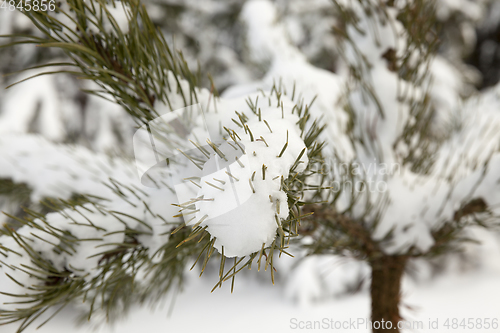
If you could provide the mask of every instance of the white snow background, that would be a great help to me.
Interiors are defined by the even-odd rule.
[[[210,293],[217,277],[209,272],[199,279],[196,272],[188,272],[185,290],[177,296],[171,309],[171,299],[166,296],[164,305],[153,309],[146,307],[133,309],[128,316],[114,324],[74,326],[78,311],[75,307],[65,309],[46,325],[36,331],[37,323],[32,324],[25,332],[134,332],[294,332],[293,317],[299,322],[331,320],[346,321],[369,317],[370,301],[366,285],[355,295],[346,294],[346,284],[358,276],[366,277],[368,268],[363,264],[331,256],[306,258],[302,261],[286,258],[277,261],[277,284],[272,286],[268,272],[241,274],[236,278],[234,294],[230,294],[229,285]],[[466,251],[469,261],[467,265],[452,255],[445,265],[445,271],[434,278],[428,264],[415,262],[416,278],[405,277],[403,284],[402,312],[405,319],[422,321],[425,329],[406,332],[500,332],[495,330],[446,329],[443,325],[446,319],[493,318],[500,320],[500,244],[498,236],[477,229],[470,231],[483,244],[468,246]],[[59,89],[66,81],[52,77],[44,77],[28,81],[10,90],[1,92],[0,140],[28,133],[30,120],[38,104],[42,105],[38,117],[40,135],[55,142],[62,142],[68,132],[87,122],[86,130],[92,139],[88,145],[93,151],[103,152],[112,150],[119,144],[111,132],[118,131],[131,142],[133,124],[120,108],[92,97],[93,113],[84,116],[79,113],[78,106]],[[253,93],[259,87],[269,90],[274,78],[281,77],[288,86],[296,79],[291,73],[304,76],[299,85],[306,99],[311,99],[318,91],[321,95],[316,102],[316,115],[321,115],[341,94],[342,78],[311,66],[305,57],[292,43],[299,38],[296,34],[288,40],[282,36],[300,30],[300,23],[289,17],[286,25],[275,24],[274,6],[268,1],[253,1],[258,5],[245,7],[241,19],[249,22],[249,50],[260,50],[259,54],[249,53],[253,61],[267,63],[269,67],[266,75],[258,82],[253,82],[245,75],[223,94],[227,99]],[[446,120],[459,107],[458,98],[464,88],[459,73],[444,59],[438,58],[433,65],[436,85],[433,96],[444,111],[439,116]],[[484,15],[480,3],[464,0],[440,0],[439,14],[443,19],[457,11],[477,21]],[[478,96],[479,104],[488,112],[494,113],[500,110],[499,86]],[[345,125],[341,115],[331,113],[326,120],[334,129],[324,133],[325,139],[342,146],[345,138],[331,134]],[[23,178],[21,168],[17,173],[18,179],[38,184],[47,193],[52,194],[44,182],[47,178]],[[368,332],[368,328],[338,330],[322,329],[310,331]],[[0,29],[7,30],[2,24],[14,19],[0,11]],[[16,332],[16,324],[0,327],[1,333]],[[436,331],[427,327],[429,320],[438,319],[440,326]],[[8,150],[13,155],[23,147],[17,147],[13,139]],[[329,1],[314,0],[311,6],[321,8]],[[266,9],[265,14],[255,20],[251,19],[259,9]],[[26,164],[20,167],[30,168],[29,159],[24,159]],[[352,152],[346,150],[338,153],[348,155]],[[76,184],[84,188],[88,184]]]

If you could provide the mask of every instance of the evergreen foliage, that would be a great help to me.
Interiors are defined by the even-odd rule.
[[[29,184],[0,178],[0,193],[22,204],[41,196],[40,207],[25,207],[22,214],[9,214],[9,220],[0,230],[0,263],[13,290],[0,289],[0,294],[12,301],[0,308],[0,324],[20,322],[19,333],[49,309],[59,310],[76,300],[84,303],[88,320],[97,313],[112,321],[136,303],[159,302],[165,294],[182,288],[186,268],[199,267],[200,277],[216,257],[219,278],[212,291],[230,280],[232,292],[237,274],[245,269],[268,270],[274,284],[276,260],[282,255],[293,256],[293,250],[306,248],[308,255],[326,254],[349,255],[371,266],[372,320],[399,321],[400,280],[410,259],[431,258],[458,251],[463,243],[472,241],[465,233],[471,225],[491,229],[498,226],[498,139],[493,130],[500,122],[494,112],[470,113],[458,120],[454,110],[444,110],[432,86],[439,78],[433,67],[438,58],[439,26],[435,1],[403,1],[361,0],[332,2],[339,22],[334,31],[348,79],[338,107],[321,94],[306,102],[300,90],[278,79],[268,91],[259,90],[239,99],[221,99],[211,76],[202,77],[201,70],[192,73],[182,52],[172,48],[139,0],[68,0],[57,5],[54,12],[25,11],[38,33],[5,35],[11,42],[0,46],[4,49],[26,44],[63,51],[68,61],[40,64],[24,70],[49,70],[32,76],[65,73],[96,83],[97,87],[83,90],[118,104],[152,136],[160,136],[167,147],[160,155],[163,171],[147,175],[154,186],[143,189],[129,170],[135,166],[125,158],[110,158],[70,149],[54,148],[54,155],[68,155],[76,161],[74,176],[93,180],[96,189],[80,188],[77,180],[69,181],[67,193],[58,197],[30,189]],[[264,200],[271,208],[272,234],[258,239],[260,250],[229,248],[205,213],[215,199],[197,195],[179,203],[174,188],[165,180],[169,177],[188,183],[199,193],[223,193],[232,181],[242,182],[252,198],[262,196],[262,188],[269,187]],[[175,128],[166,127],[164,133],[156,133],[149,124],[172,111],[199,104],[200,109],[183,120],[189,125],[202,127],[200,118],[215,129],[215,138],[190,141]],[[214,161],[224,166],[224,161],[241,166],[241,174],[226,171],[223,179],[206,180],[204,166]],[[335,115],[346,115],[346,127],[333,122],[312,107],[323,102]],[[374,169],[355,174],[354,170],[369,163],[398,165],[398,169],[381,175]],[[303,60],[295,49],[284,42],[283,59],[297,65]],[[267,158],[263,165],[246,165],[227,151],[260,158]],[[388,187],[382,194],[367,191],[371,181],[384,181]],[[454,149],[465,141],[468,150],[459,157],[453,157]],[[167,10],[174,16],[185,9],[168,3]],[[279,146],[265,137],[283,133]],[[240,7],[234,3],[229,14],[239,13]],[[116,20],[118,11],[126,20]],[[306,75],[314,72],[304,65]],[[208,90],[200,85],[209,81]]]

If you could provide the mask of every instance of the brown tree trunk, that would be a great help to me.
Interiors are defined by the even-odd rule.
[[[379,258],[370,260],[370,264],[372,269],[371,292],[371,316],[373,332],[378,333],[390,332],[393,333],[400,332],[398,328],[398,323],[401,319],[399,311],[399,304],[401,292],[401,281],[404,271],[405,265],[407,261],[407,257],[401,256],[387,256],[385,255]]]

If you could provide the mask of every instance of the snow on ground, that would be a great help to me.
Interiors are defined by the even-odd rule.
[[[300,306],[289,301],[284,294],[284,280],[273,287],[268,276],[265,282],[248,277],[238,276],[236,280],[236,291],[231,295],[228,283],[223,289],[210,294],[216,277],[210,275],[198,280],[195,274],[189,274],[190,278],[187,284],[185,292],[179,295],[170,318],[168,314],[168,304],[153,311],[146,307],[136,309],[125,319],[118,322],[114,327],[107,325],[98,327],[96,331],[101,333],[156,332],[236,332],[294,332],[318,320],[323,328],[311,331],[370,332],[365,326],[349,329],[331,329],[332,322],[356,322],[369,316],[370,306],[369,294],[365,292],[347,297]],[[444,327],[446,319],[457,318],[459,322],[464,318],[484,319],[495,318],[500,321],[500,249],[489,243],[490,248],[482,247],[490,268],[459,274],[455,271],[418,285],[406,279],[403,298],[403,314],[406,319],[422,321],[423,329],[408,330],[404,332],[500,332],[500,330],[449,328]],[[308,95],[307,86],[312,85],[311,91],[322,87],[314,87],[313,82],[321,82],[325,88],[336,87],[333,92],[321,94],[314,107],[332,107],[340,92],[340,79],[332,74],[317,69],[308,64],[296,49],[285,43],[284,31],[280,25],[274,23],[274,15],[262,16],[253,32],[262,32],[263,39],[253,38],[253,50],[269,51],[259,56],[274,59],[288,55],[293,61],[284,64],[276,62],[262,82],[271,85],[273,75],[284,77],[283,81],[292,87],[297,80]],[[92,331],[90,326],[75,327],[76,309],[67,309],[39,330],[33,324],[26,332],[55,333],[73,331],[79,333]],[[48,123],[52,139],[61,139],[63,135],[62,124],[54,120],[58,117],[54,110],[54,98],[48,98],[45,107],[52,106],[39,120],[43,123]],[[443,93],[444,87],[451,87],[457,80],[446,81],[453,73],[438,72],[439,92],[443,105],[454,99]],[[240,87],[246,91],[228,90],[225,96],[236,95],[255,90],[256,84]],[[302,74],[308,81],[295,79],[289,72],[290,64],[296,65],[294,74]],[[33,111],[33,107],[25,107],[20,112],[17,104],[16,111],[16,119]],[[98,146],[112,146],[113,142],[108,137],[96,140]],[[16,331],[17,325],[8,325],[1,328],[1,332],[12,333]],[[16,104],[22,101],[36,107],[35,99],[24,100],[15,97]],[[471,1],[462,0],[455,3],[467,3],[469,7],[457,7],[462,9],[476,7]],[[5,126],[8,113],[3,113],[4,127],[16,132],[17,127]],[[429,329],[429,320],[434,322],[438,319],[438,328]],[[39,95],[46,99],[57,92],[49,90],[42,90],[51,93]],[[26,122],[16,124],[22,127],[18,132],[25,132]],[[442,0],[441,3],[446,4],[455,4],[454,0]],[[255,1],[254,5],[267,6],[265,2]],[[277,42],[269,44],[259,43],[273,39]],[[268,50],[279,49],[281,53],[272,53]],[[264,23],[268,24],[267,29],[259,30]],[[468,10],[468,14],[474,16],[475,10]],[[306,100],[312,100],[312,91]],[[326,293],[324,288],[317,293]],[[453,110],[455,105],[447,105]],[[336,118],[329,122],[335,124]],[[16,90],[12,90],[13,97]]]
[[[104,325],[94,329],[89,326],[75,326],[74,320],[76,313],[70,309],[64,311],[47,324],[36,331],[36,324],[25,331],[27,333],[65,333],[69,331],[77,333],[91,332],[106,333],[168,332],[272,332],[294,332],[302,330],[316,332],[371,332],[361,321],[369,317],[369,293],[362,293],[340,299],[323,302],[307,306],[298,306],[284,299],[280,286],[252,278],[240,276],[236,279],[234,294],[230,293],[229,284],[211,294],[210,291],[215,283],[215,276],[204,276],[199,280],[194,272],[190,276],[187,290],[178,296],[169,317],[169,301],[162,307],[152,310],[147,307],[133,309],[128,317],[118,322],[116,326]],[[457,318],[459,322],[464,318],[482,319],[495,318],[500,322],[500,286],[499,279],[500,269],[499,260],[483,270],[460,275],[448,274],[423,285],[416,285],[408,280],[404,283],[402,315],[416,326],[420,321],[424,329],[406,330],[402,332],[437,332],[435,333],[499,332],[499,329],[481,329],[445,328],[445,319]],[[2,327],[2,333],[14,333],[16,328],[15,324]],[[308,321],[314,326],[314,321],[319,321],[323,328],[313,329],[305,329]],[[429,328],[429,322],[435,323],[437,319],[438,329]],[[343,329],[334,329],[337,322],[347,326]],[[492,253],[492,257],[499,257],[500,253],[498,247],[496,253]],[[355,324],[360,317],[360,325]]]

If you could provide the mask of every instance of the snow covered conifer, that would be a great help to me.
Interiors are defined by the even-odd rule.
[[[181,283],[187,261],[196,258],[203,272],[210,258],[220,257],[219,287],[224,281],[231,280],[245,267],[269,270],[274,283],[274,260],[286,252],[290,240],[297,235],[305,173],[311,173],[309,158],[320,158],[321,145],[316,142],[321,129],[311,118],[306,102],[275,84],[270,90],[231,99],[221,99],[211,91],[197,87],[197,77],[190,72],[181,54],[171,50],[151,21],[144,7],[138,1],[110,2],[71,0],[58,6],[54,12],[24,12],[45,36],[14,36],[14,44],[35,43],[43,47],[56,47],[65,52],[75,70],[63,70],[93,82],[99,87],[86,92],[116,101],[132,116],[140,127],[134,140],[136,165],[126,160],[93,153],[81,147],[65,148],[36,137],[9,135],[2,138],[0,168],[0,177],[29,186],[31,201],[40,201],[47,209],[44,214],[28,208],[24,217],[9,216],[18,224],[4,224],[1,237],[1,323],[21,321],[19,330],[23,330],[35,319],[52,307],[63,307],[75,300],[83,301],[90,319],[94,312],[104,313],[110,320],[134,303],[155,300]],[[17,164],[34,166],[29,170],[18,168]],[[234,258],[234,263],[226,266],[226,258]],[[40,67],[48,67],[61,64],[49,63]],[[143,149],[148,142],[152,145],[150,150]],[[156,164],[148,166],[151,156]]]
[[[415,258],[431,258],[457,249],[465,239],[464,230],[473,225],[488,227],[498,226],[498,136],[486,130],[489,126],[497,127],[500,120],[498,113],[479,108],[473,101],[461,110],[452,100],[460,97],[451,90],[452,102],[448,104],[439,93],[447,90],[440,87],[442,79],[435,50],[437,35],[433,21],[434,3],[426,1],[336,1],[344,24],[343,30],[339,30],[344,61],[350,75],[344,108],[351,118],[348,134],[351,139],[354,159],[333,159],[325,183],[335,185],[336,191],[322,194],[329,196],[330,205],[306,207],[314,213],[311,223],[320,224],[312,235],[313,241],[308,246],[312,253],[349,253],[369,264],[371,269],[372,322],[389,322],[392,328],[385,326],[374,327],[373,332],[394,332],[402,318],[399,309],[402,276],[409,261]],[[465,116],[458,127],[453,126],[461,111]],[[468,148],[457,155],[458,142]]]
[[[460,105],[461,76],[436,53],[435,2],[420,0],[336,0],[330,7],[336,14],[336,45],[343,59],[336,64],[338,75],[312,66],[304,54],[325,63],[303,36],[289,36],[273,2],[262,0],[249,1],[224,12],[221,5],[212,11],[230,16],[237,12],[245,35],[245,56],[238,60],[226,49],[216,55],[235,68],[218,78],[223,86],[238,81],[230,75],[243,77],[239,85],[231,86],[220,96],[210,75],[207,80],[192,72],[182,52],[172,48],[139,1],[68,0],[58,4],[53,12],[24,11],[37,29],[33,34],[11,35],[13,42],[3,47],[35,44],[64,53],[59,60],[30,68],[40,75],[40,69],[55,67],[55,71],[88,80],[85,92],[111,101],[126,111],[136,126],[133,140],[134,156],[113,157],[78,146],[61,145],[33,135],[7,132],[0,137],[0,192],[20,202],[41,202],[19,214],[10,214],[0,231],[0,323],[20,322],[20,332],[50,308],[61,309],[77,300],[86,311],[86,319],[100,315],[113,320],[133,304],[160,300],[166,293],[183,285],[186,266],[200,267],[200,276],[217,259],[219,278],[214,289],[231,280],[231,291],[237,274],[246,268],[269,271],[273,284],[278,258],[304,247],[310,255],[323,254],[350,255],[368,264],[371,271],[372,321],[391,323],[394,328],[402,318],[399,309],[402,276],[411,259],[433,257],[454,251],[465,239],[464,232],[472,224],[489,228],[498,223],[498,182],[500,166],[498,131],[500,124],[494,93]],[[259,81],[251,82],[248,69],[242,70],[242,60],[266,73]],[[64,140],[59,124],[54,131],[41,132],[57,143]],[[295,13],[308,9],[293,0],[289,10]],[[192,15],[179,19],[179,26],[188,30]],[[111,147],[116,141],[104,134],[99,140]],[[114,125],[112,112],[98,119]],[[112,132],[126,133],[132,127],[127,124],[120,130]],[[300,21],[287,22],[297,32]],[[307,270],[314,270],[314,261],[306,261]],[[384,327],[374,332],[398,331]],[[182,40],[188,45],[190,30]],[[329,38],[322,47],[331,49]],[[187,0],[185,8],[197,7]],[[322,292],[310,285],[312,294]],[[209,42],[218,33],[210,31]]]

